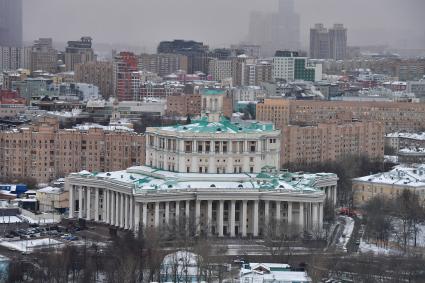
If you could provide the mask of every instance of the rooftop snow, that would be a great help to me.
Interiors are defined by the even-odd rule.
[[[180,125],[158,128],[163,131],[178,132],[201,133],[213,133],[217,134],[224,133],[251,133],[268,132],[275,131],[274,127],[272,123],[262,123],[258,122],[244,123],[233,123],[227,119],[223,117],[221,118],[220,122],[208,122],[207,116],[199,120],[195,121],[191,124],[187,125]]]
[[[354,181],[365,182],[377,183],[384,184],[396,185],[408,187],[425,187],[425,164],[421,164],[416,167],[405,167],[401,165],[396,167],[392,170],[387,172],[366,176],[354,179]]]
[[[82,171],[71,175],[80,177],[101,179],[121,183],[124,185],[131,186],[139,193],[145,193],[150,191],[187,190],[195,189],[206,190],[240,189],[249,190],[272,190],[305,193],[312,193],[319,192],[319,189],[315,187],[317,181],[323,178],[335,177],[335,174],[307,174],[282,172],[276,173],[244,174],[219,174],[197,173],[180,173],[161,170],[146,166],[136,166],[121,171],[98,173],[91,173],[87,171]]]

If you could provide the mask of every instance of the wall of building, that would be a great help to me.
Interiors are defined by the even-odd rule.
[[[27,176],[35,178],[39,182],[46,182],[66,175],[72,172],[77,172],[82,170],[99,171],[119,170],[134,165],[144,164],[145,158],[145,137],[131,132],[113,131],[106,131],[94,128],[87,131],[72,129],[59,130],[57,121],[46,118],[38,124],[23,128],[17,131],[6,131],[0,132],[0,170],[2,176],[13,177]]]

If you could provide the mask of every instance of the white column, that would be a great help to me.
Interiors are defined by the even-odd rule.
[[[74,218],[74,210],[75,206],[74,193],[74,186],[69,184],[67,181],[67,185],[69,190],[69,218]]]
[[[125,194],[121,193],[120,196],[120,227],[123,228],[125,227],[124,223],[125,217],[125,203],[124,205],[125,199]]]
[[[201,229],[200,224],[201,212],[200,214],[201,202],[200,200],[195,200],[195,220],[196,230],[197,234],[199,234]]]
[[[95,212],[94,219],[95,221],[99,221],[99,188],[95,188],[95,210],[94,214]]]
[[[180,216],[180,201],[176,201],[175,204],[175,222],[177,226],[179,224]]]
[[[159,226],[159,210],[160,202],[155,202],[155,206],[154,219],[154,225],[157,229]]]
[[[319,206],[319,229],[322,229],[323,227],[323,211],[324,213],[323,209],[324,209],[323,203],[320,203]]]
[[[264,206],[265,212],[265,228],[268,229],[269,229],[268,224],[269,226],[269,215],[270,207],[270,203],[267,199],[264,203],[266,205]]]
[[[125,210],[124,215],[124,228],[127,229],[129,228],[129,213],[128,215],[129,209],[129,196],[125,194],[124,197],[125,199],[124,212]]]
[[[333,200],[334,205],[337,205],[337,187],[335,186],[330,186],[332,187],[334,199]]]
[[[188,200],[186,200],[185,205],[185,214],[186,226],[186,230],[189,234],[189,230],[190,214],[190,201]]]
[[[312,206],[313,211],[312,220],[313,229],[316,230],[318,229],[319,221],[318,222],[319,218],[318,208],[319,208],[317,203],[313,203]]]
[[[293,213],[292,206],[292,202],[288,202],[288,213],[287,211],[288,215],[288,224],[291,224],[293,221]]]
[[[219,237],[223,237],[224,236],[223,231],[224,212],[224,202],[223,200],[219,200],[219,205],[218,222],[217,220],[218,226],[218,231]]]
[[[304,232],[304,203],[300,202],[299,205],[300,206],[299,213],[299,224],[302,232],[303,230]]]
[[[86,190],[87,194],[87,199],[86,204],[87,202],[86,213],[86,218],[87,220],[91,220],[91,188],[89,187],[88,186]]]
[[[130,202],[129,207],[129,228],[130,230],[134,230],[134,212],[135,214],[134,210],[133,195],[130,195],[129,198]]]
[[[281,217],[281,203],[280,201],[276,201],[276,208],[275,219],[277,223],[277,225],[280,225]]]
[[[169,217],[170,211],[169,206],[170,208],[170,202],[168,201],[166,202],[165,203],[165,222],[168,227],[169,223]]]
[[[83,190],[82,186],[80,186],[78,187],[79,199],[79,207],[78,218],[83,218]]]
[[[114,203],[115,209],[114,207],[115,211],[115,226],[120,226],[120,220],[119,216],[120,210],[120,204],[119,193],[115,192],[115,196],[114,201],[115,199],[115,205]]]
[[[258,218],[259,202],[260,201],[256,200],[254,201],[253,214],[254,214],[253,219],[253,236],[256,237],[258,236],[258,226],[259,220]]]
[[[107,212],[107,201],[108,201],[107,197],[107,193],[106,189],[104,189],[102,190],[103,194],[103,210],[102,208],[103,217],[102,215],[103,221],[104,223],[108,223]]]
[[[212,217],[212,200],[208,200],[207,203],[207,213],[208,229],[208,234],[211,235],[212,233],[212,224],[213,226]]]
[[[231,200],[230,211],[230,219],[229,223],[230,227],[230,235],[231,237],[235,237],[235,200]]]
[[[137,231],[139,230],[140,222],[140,204],[139,202],[135,202],[134,217],[134,230]]]
[[[109,194],[110,201],[109,205],[110,209],[110,224],[113,225],[115,224],[115,193],[114,191],[110,191]]]
[[[245,237],[247,236],[247,206],[247,202],[248,201],[244,200],[242,202],[242,215],[241,219],[242,227],[242,236]]]
[[[143,203],[143,208],[142,215],[143,213],[142,217],[143,225],[145,228],[148,227],[148,221],[147,212],[148,208],[147,207],[147,203]]]

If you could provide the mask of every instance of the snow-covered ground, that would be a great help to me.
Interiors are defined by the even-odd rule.
[[[28,216],[20,214],[22,215],[18,216],[23,219],[25,221],[31,224],[40,224],[38,225],[49,224],[56,223],[60,222],[60,218],[59,215],[56,219],[48,218],[46,219],[42,218],[38,219],[34,219]]]
[[[360,252],[365,253],[372,252],[373,254],[390,255],[397,255],[401,254],[401,252],[397,250],[389,248],[380,247],[375,244],[366,242],[362,239],[359,246]]]
[[[348,251],[346,247],[350,239],[354,229],[354,223],[355,223],[353,218],[346,216],[341,216],[344,220],[345,221],[344,230],[338,242],[344,251]]]
[[[63,245],[63,243],[53,239],[43,238],[45,239],[34,239],[30,240],[14,241],[1,241],[0,244],[2,246],[10,249],[19,251],[24,252],[31,252],[36,248],[48,247],[59,246]]]
[[[398,218],[392,218],[392,223],[395,231],[392,236],[391,235],[390,241],[395,242],[399,242],[399,241],[403,236],[402,237],[403,225],[402,220]],[[425,247],[425,223],[421,224],[417,224],[418,232],[416,239],[416,242],[417,246],[424,247]],[[413,233],[412,233],[408,240],[408,245],[413,246],[414,246],[414,237]],[[397,232],[399,235],[401,236],[397,236]]]
[[[0,224],[18,223],[22,222],[22,221],[19,217],[15,216],[0,216]]]

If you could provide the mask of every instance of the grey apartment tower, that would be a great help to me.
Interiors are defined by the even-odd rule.
[[[23,36],[22,13],[22,0],[0,0],[0,46],[15,47],[22,47]]]

